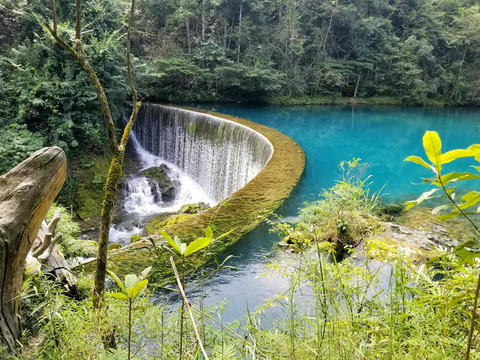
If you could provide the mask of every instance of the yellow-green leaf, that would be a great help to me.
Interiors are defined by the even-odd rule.
[[[209,238],[213,238],[213,232],[210,226],[208,226],[205,231],[206,236],[205,237]]]
[[[164,232],[160,230],[161,231],[159,231],[162,236],[170,245],[173,248],[179,253],[182,254],[182,253],[179,247],[175,242],[169,235]]]
[[[107,295],[108,295],[123,301],[128,301],[129,299],[126,294],[120,293],[107,293]]]
[[[411,161],[415,163],[425,167],[431,170],[432,170],[432,167],[421,158],[422,157],[416,156],[410,156],[406,158],[405,157],[404,161]]]
[[[448,163],[459,158],[470,157],[475,156],[476,152],[470,150],[458,149],[457,150],[453,150],[449,151],[448,152],[441,155],[441,163],[444,164]]]
[[[139,278],[134,274],[129,274],[125,276],[125,287],[127,290],[131,289],[139,282]]]
[[[200,250],[205,247],[209,245],[212,239],[207,237],[203,237],[195,240],[189,244],[185,252],[185,256],[187,256]]]
[[[441,151],[441,140],[437,132],[433,131],[426,131],[423,137],[423,144],[425,152],[428,158],[435,166],[438,174],[440,173],[442,164],[441,159],[442,154]]]
[[[415,200],[411,201],[407,201],[403,204],[406,205],[405,211],[406,210],[408,210],[417,205],[421,203],[426,200],[437,197],[439,196],[434,196],[432,197],[431,195],[441,189],[432,189],[432,190],[425,192],[419,197]]]
[[[122,291],[126,294],[126,290],[124,285],[120,279],[118,277],[113,271],[107,270],[107,271],[109,274],[115,281]]]
[[[148,279],[145,279],[135,284],[132,289],[128,289],[127,291],[129,292],[129,296],[131,299],[135,299],[143,289],[147,286],[148,282]]]

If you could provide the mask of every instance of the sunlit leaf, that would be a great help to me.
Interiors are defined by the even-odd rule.
[[[139,278],[134,274],[129,274],[125,276],[125,287],[127,290],[131,289],[139,282]]]
[[[170,245],[173,248],[179,253],[182,254],[180,250],[180,248],[170,236],[164,232],[160,230],[161,231],[159,231],[161,235]]]
[[[431,166],[432,165],[430,165],[424,161],[421,157],[417,156],[410,156],[406,158],[405,157],[404,161],[411,161],[415,163],[425,167],[429,169],[429,170],[433,170]]]
[[[476,175],[469,172],[459,173],[453,172],[441,176],[441,180],[443,184],[444,185],[448,185],[449,183],[468,180],[476,179],[480,179],[480,175]],[[433,180],[432,184],[437,186],[441,186],[441,183],[437,180]]]
[[[115,281],[122,291],[126,294],[126,290],[124,285],[120,279],[118,277],[113,271],[107,270],[107,271],[109,274]]]
[[[415,200],[411,201],[407,201],[403,204],[406,205],[405,211],[406,210],[408,210],[424,201],[433,198],[438,197],[440,196],[436,196],[432,197],[431,195],[441,189],[432,189],[432,190],[425,192],[418,198]]]
[[[441,159],[442,154],[441,151],[441,146],[442,146],[440,138],[437,132],[433,131],[426,131],[423,137],[423,144],[425,152],[428,158],[435,166],[438,173],[440,173],[441,169],[441,164],[442,166]]]
[[[174,240],[179,250],[180,254],[184,255],[185,253],[186,248],[186,244],[181,242],[178,236],[174,236]]]
[[[126,294],[120,293],[107,293],[107,295],[108,295],[123,301],[128,301],[129,299]]]
[[[452,150],[445,153],[441,155],[441,164],[445,164],[457,159],[467,157],[471,157],[476,155],[476,152],[469,150],[459,149],[455,149],[457,150]]]
[[[203,237],[195,240],[189,244],[184,255],[187,256],[200,250],[204,248],[209,245],[212,239],[207,237]]]
[[[206,237],[209,238],[213,238],[213,232],[210,226],[208,226],[205,231]]]
[[[135,299],[139,294],[147,285],[148,283],[148,279],[145,279],[135,284],[131,289],[127,289],[129,296],[131,299]]]
[[[235,228],[223,234],[216,238],[216,240],[219,240],[227,236],[232,233],[235,229]]]
[[[436,213],[437,215],[440,211],[449,209],[451,205],[450,204],[446,204],[444,205],[443,205],[436,207],[433,209],[432,210],[432,214],[436,215]]]
[[[152,268],[152,266],[150,266],[148,267],[141,272],[141,275],[142,279],[145,279],[148,275]]]
[[[472,191],[466,194],[460,199],[462,203],[458,207],[463,210],[468,208],[476,204],[480,201],[480,193],[475,191]]]
[[[443,221],[460,216],[463,214],[457,211],[453,211],[453,212],[438,217],[439,220]],[[469,212],[464,214],[473,214]]]

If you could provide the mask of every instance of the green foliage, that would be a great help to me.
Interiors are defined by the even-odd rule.
[[[78,224],[73,221],[71,211],[68,211],[65,207],[55,204],[50,207],[45,220],[50,221],[56,210],[61,210],[61,217],[54,232],[63,234],[61,238],[57,243],[60,248],[67,259],[69,258],[82,257],[92,257],[96,255],[97,247],[96,242],[92,241],[78,240],[78,236],[80,232]]]
[[[474,190],[468,192],[462,195],[458,204],[455,199],[456,195],[456,186],[458,182],[470,180],[480,179],[480,175],[475,173],[467,172],[458,173],[454,172],[442,174],[442,166],[458,159],[469,157],[474,158],[475,162],[480,162],[480,145],[476,144],[470,146],[466,149],[457,149],[442,153],[442,144],[439,135],[434,131],[427,131],[423,137],[423,146],[427,157],[430,163],[417,156],[409,156],[404,161],[411,161],[428,169],[433,172],[433,177],[424,179],[424,182],[433,185],[433,189],[425,192],[415,200],[405,202],[407,210],[427,200],[435,198],[444,197],[448,199],[449,203],[437,207],[432,211],[435,213],[446,210],[448,211],[438,219],[445,220],[466,214],[474,214],[479,212],[476,206],[480,200],[480,193]],[[480,167],[476,166],[471,166],[479,171]],[[438,195],[438,191],[444,192],[444,195]]]
[[[31,132],[22,125],[12,124],[11,125],[5,126],[0,133],[0,174],[6,173],[19,163],[24,160],[35,151],[43,147],[44,139],[40,135]]]

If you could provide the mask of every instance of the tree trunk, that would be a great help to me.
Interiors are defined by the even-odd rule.
[[[39,150],[6,174],[0,177],[0,262],[1,266],[0,271],[0,339],[12,354],[16,349],[20,335],[18,311],[19,307],[19,295],[22,284],[25,260],[32,246],[44,218],[66,179],[66,155],[58,146]]]

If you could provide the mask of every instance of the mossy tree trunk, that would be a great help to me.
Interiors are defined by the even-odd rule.
[[[51,0],[53,26],[46,24],[48,30],[56,41],[76,58],[89,78],[96,92],[104,120],[108,135],[110,147],[113,157],[110,166],[105,188],[105,193],[103,202],[97,258],[97,263],[92,294],[94,308],[102,312],[104,309],[104,290],[106,273],[107,257],[107,250],[112,211],[119,181],[121,177],[126,145],[130,136],[132,127],[136,120],[138,111],[140,104],[137,100],[137,94],[134,85],[131,73],[130,56],[130,47],[132,23],[135,6],[135,0],[132,0],[128,29],[126,59],[127,57],[127,64],[128,78],[132,94],[133,100],[132,112],[128,122],[124,129],[120,143],[116,136],[114,124],[105,92],[94,70],[89,63],[86,55],[81,37],[81,0],[76,0],[76,8],[77,20],[76,24],[75,49],[60,38],[57,32],[57,23],[55,7],[55,1]]]
[[[15,353],[20,335],[19,318],[18,313],[21,287],[23,282],[23,275],[26,257],[31,249],[42,222],[55,198],[60,190],[66,178],[66,155],[58,146],[39,150],[6,174],[0,177],[0,262],[1,266],[0,271],[0,339],[10,353]]]

